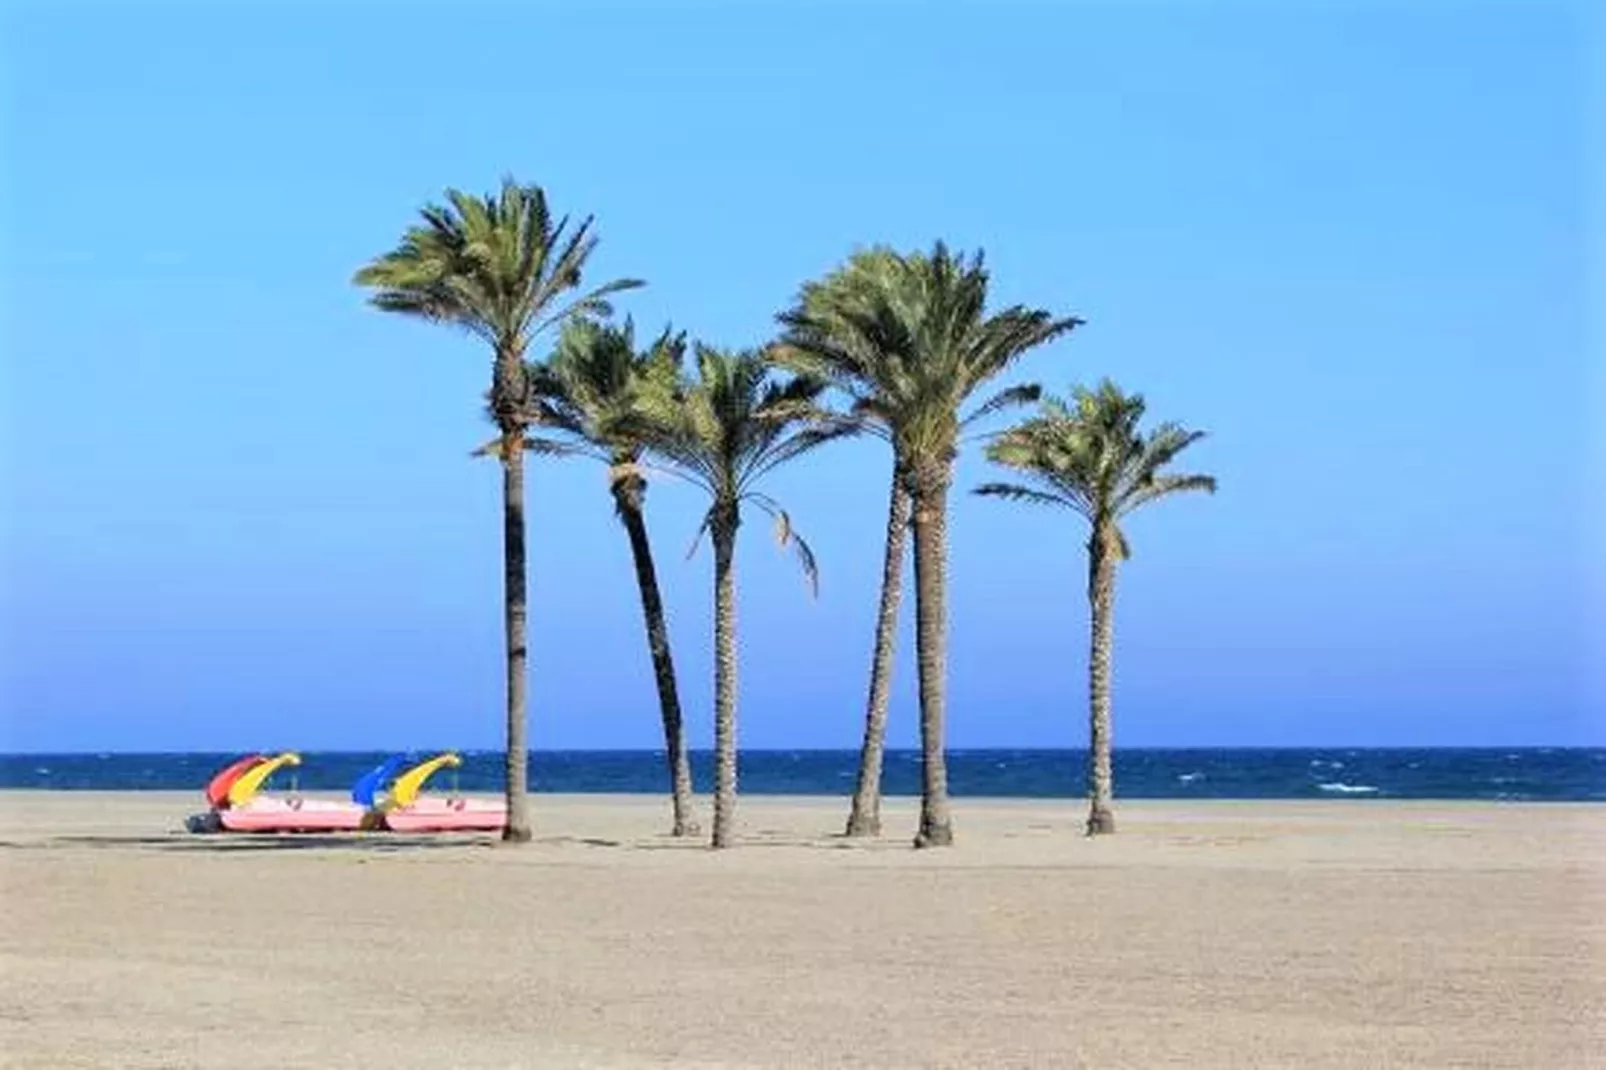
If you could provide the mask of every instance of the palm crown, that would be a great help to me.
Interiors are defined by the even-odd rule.
[[[628,317],[621,326],[603,323],[587,318],[575,318],[566,323],[548,362],[526,367],[528,389],[526,404],[534,425],[564,435],[562,442],[531,436],[525,444],[540,453],[585,453],[612,465],[628,465],[639,459],[645,446],[643,422],[658,400],[672,396],[679,383],[686,346],[686,334],[667,328],[643,350],[637,351],[633,323]]]
[[[778,541],[795,548],[810,585],[817,588],[817,566],[811,549],[793,528],[788,514],[776,500],[756,488],[759,480],[776,467],[845,432],[845,428],[816,404],[825,384],[805,374],[781,380],[766,352],[755,350],[728,352],[697,344],[696,351],[697,377],[673,393],[655,392],[643,395],[639,425],[650,450],[711,496],[712,503],[697,532],[734,533],[742,502],[752,502],[775,520]]]
[[[981,255],[953,254],[939,241],[930,253],[899,254],[881,247],[862,252],[822,281],[805,285],[796,305],[779,316],[785,330],[779,358],[790,366],[824,377],[851,398],[851,413],[892,442],[899,456],[916,463],[951,461],[963,428],[1009,405],[1035,400],[1039,388],[1030,385],[1007,388],[964,414],[960,412],[976,390],[1029,351],[1082,323],[1075,317],[1056,319],[1048,311],[1012,306],[988,316],[985,308],[989,277]]]
[[[397,246],[360,269],[353,281],[375,291],[370,300],[377,308],[460,326],[493,346],[496,364],[490,405],[499,422],[516,424],[523,418],[519,406],[524,394],[521,361],[531,339],[546,328],[576,314],[609,315],[608,295],[643,285],[638,279],[618,279],[562,302],[566,295],[581,288],[583,269],[597,242],[589,216],[571,230],[567,216],[553,220],[543,189],[504,178],[499,193],[478,197],[453,189],[446,190],[444,205],[430,204],[421,210],[422,223],[406,230]]]
[[[989,461],[1019,471],[1027,480],[1026,484],[995,482],[976,487],[976,493],[1069,508],[1085,517],[1096,528],[1112,524],[1115,547],[1123,560],[1131,554],[1117,523],[1122,517],[1150,502],[1175,493],[1216,490],[1213,476],[1171,472],[1166,468],[1188,447],[1206,435],[1167,421],[1144,433],[1139,426],[1146,407],[1142,395],[1128,395],[1108,379],[1093,389],[1075,387],[1070,402],[1056,397],[1044,398],[1039,414],[996,437],[986,450]]]

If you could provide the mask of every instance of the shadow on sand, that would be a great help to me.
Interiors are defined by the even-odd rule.
[[[169,834],[121,835],[64,835],[28,841],[0,841],[0,850],[88,848],[227,853],[296,850],[343,850],[382,853],[393,853],[419,850],[488,848],[496,845],[496,840],[488,836],[425,837],[421,836],[402,837],[389,834],[197,834],[174,832]]]
[[[323,832],[227,832],[195,815],[187,821],[185,828],[156,833],[54,835],[37,838],[0,840],[0,851],[67,849],[130,849],[180,853],[193,852],[227,854],[306,850],[398,854],[420,851],[482,850],[502,846],[496,833],[477,832],[407,834],[379,831]],[[759,828],[740,833],[733,847],[740,849],[763,848],[868,851],[908,849],[903,837],[851,838],[840,832],[825,832],[813,837],[775,829]],[[665,833],[637,839],[622,839],[568,835],[536,836],[531,845],[550,847],[578,847],[635,851],[707,851],[709,842],[703,835],[677,838]]]

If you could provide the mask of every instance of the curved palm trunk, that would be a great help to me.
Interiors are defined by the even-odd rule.
[[[715,563],[715,787],[712,848],[728,847],[733,837],[737,787],[736,721],[737,691],[736,625],[734,547],[738,521],[732,509],[726,516],[716,518],[711,530]]]
[[[947,497],[952,474],[944,470],[926,475],[916,484],[913,511],[918,676],[921,728],[923,785],[919,828],[913,844],[918,848],[950,845],[953,838],[948,800],[944,742],[946,691],[946,531]]]
[[[503,841],[522,843],[532,838],[528,801],[527,686],[527,597],[522,432],[504,433],[502,448],[504,523],[504,598],[506,653],[506,745],[505,786],[507,821],[502,834]]]
[[[909,524],[910,501],[901,470],[896,470],[893,477],[888,511],[883,572],[867,701],[865,725],[856,786],[845,832],[850,837],[878,836],[881,831],[880,806],[886,723],[888,712],[899,606],[901,601],[902,573]]]
[[[696,834],[698,830],[693,811],[693,788],[683,728],[683,719],[663,606],[646,526],[638,477],[615,480],[612,488],[619,516],[629,538],[660,706],[672,796],[672,834],[678,837]]]
[[[1089,667],[1090,727],[1088,781],[1090,808],[1086,831],[1089,836],[1114,833],[1111,722],[1111,668],[1113,637],[1113,604],[1117,555],[1113,542],[1113,531],[1100,522],[1089,541],[1089,589],[1091,632]]]

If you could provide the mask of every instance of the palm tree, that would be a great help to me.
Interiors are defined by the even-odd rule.
[[[644,448],[640,422],[645,394],[672,392],[678,383],[686,345],[684,332],[676,334],[667,329],[643,351],[636,350],[633,323],[627,319],[621,328],[578,317],[566,323],[550,361],[527,368],[531,407],[537,426],[562,433],[562,441],[527,436],[526,445],[537,452],[591,456],[606,464],[615,510],[629,539],[659,700],[671,786],[673,835],[679,837],[698,833],[693,808],[693,789],[676,678],[664,610],[644,514],[647,485],[642,460]]]
[[[895,255],[882,247],[858,253],[822,280],[805,283],[796,304],[777,318],[787,330],[776,350],[778,362],[796,370],[834,380],[850,399],[850,418],[857,420],[864,431],[893,442],[877,374],[890,379],[891,373],[875,364],[881,354],[855,349],[853,331],[833,311],[876,292],[877,276],[896,267]],[[910,500],[902,466],[894,456],[885,533],[882,578],[873,641],[864,726],[855,785],[845,832],[848,837],[872,837],[881,835],[881,782],[898,616],[902,595],[902,579],[910,517]],[[862,365],[849,369],[816,358],[816,335],[839,351],[861,357]]]
[[[922,744],[922,806],[915,847],[940,846],[952,843],[944,746],[946,710],[946,591],[948,494],[963,432],[979,420],[1008,407],[1036,399],[1037,386],[1012,386],[971,407],[971,397],[1026,353],[1080,325],[1076,317],[1056,318],[1045,310],[1013,306],[988,315],[986,301],[989,278],[980,253],[968,258],[937,242],[930,254],[897,254],[881,248],[860,254],[782,315],[784,359],[803,370],[816,370],[849,396],[852,416],[877,428],[893,447],[894,467],[882,601],[883,618],[896,615],[895,560],[901,558],[900,487],[907,492],[914,538],[917,660]],[[875,784],[885,712],[878,713],[873,681],[866,728],[871,762],[861,761],[861,780]],[[885,652],[875,658],[890,657],[890,623]]]
[[[582,292],[582,271],[597,242],[589,216],[571,231],[567,217],[553,221],[543,189],[505,178],[498,193],[479,198],[448,188],[444,205],[429,204],[420,211],[422,223],[408,228],[395,248],[360,268],[353,281],[372,290],[371,303],[379,309],[460,327],[486,343],[493,353],[489,405],[500,434],[494,448],[503,468],[504,618],[506,644],[506,792],[508,816],[502,839],[521,843],[531,838],[527,789],[526,694],[526,577],[523,461],[525,432],[530,422],[524,356],[532,340],[544,330],[579,314],[609,315],[608,295],[642,285],[638,279],[619,279]]]
[[[736,757],[737,667],[734,550],[743,505],[749,502],[773,518],[779,544],[794,548],[811,588],[817,592],[818,576],[815,557],[778,501],[757,489],[759,481],[772,470],[844,431],[815,405],[824,383],[804,376],[778,380],[768,355],[761,351],[726,352],[700,345],[696,346],[697,377],[672,395],[651,394],[641,427],[650,451],[709,494],[711,504],[699,527],[692,551],[706,530],[714,552],[715,701],[715,745],[716,779],[711,846],[724,849],[732,839],[737,783]]]
[[[1111,743],[1111,668],[1116,565],[1131,555],[1120,521],[1142,505],[1176,494],[1193,491],[1215,492],[1215,477],[1167,471],[1179,453],[1206,435],[1166,422],[1145,434],[1138,428],[1146,407],[1142,395],[1127,395],[1106,379],[1095,390],[1076,387],[1070,403],[1052,397],[1044,399],[1039,414],[1002,434],[987,447],[988,460],[1021,473],[1029,484],[991,483],[976,488],[976,493],[1072,509],[1090,524],[1088,591],[1091,618],[1090,679],[1089,813],[1087,835],[1114,833]]]

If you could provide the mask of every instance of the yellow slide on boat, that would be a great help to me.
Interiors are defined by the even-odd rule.
[[[462,766],[462,758],[454,752],[446,752],[416,765],[397,776],[383,804],[384,810],[392,810],[412,805],[417,799],[426,781],[441,768]]]
[[[257,794],[272,774],[281,768],[289,766],[297,766],[301,764],[301,756],[294,752],[284,752],[251,768],[231,785],[228,792],[228,801],[231,808],[241,807]]]

